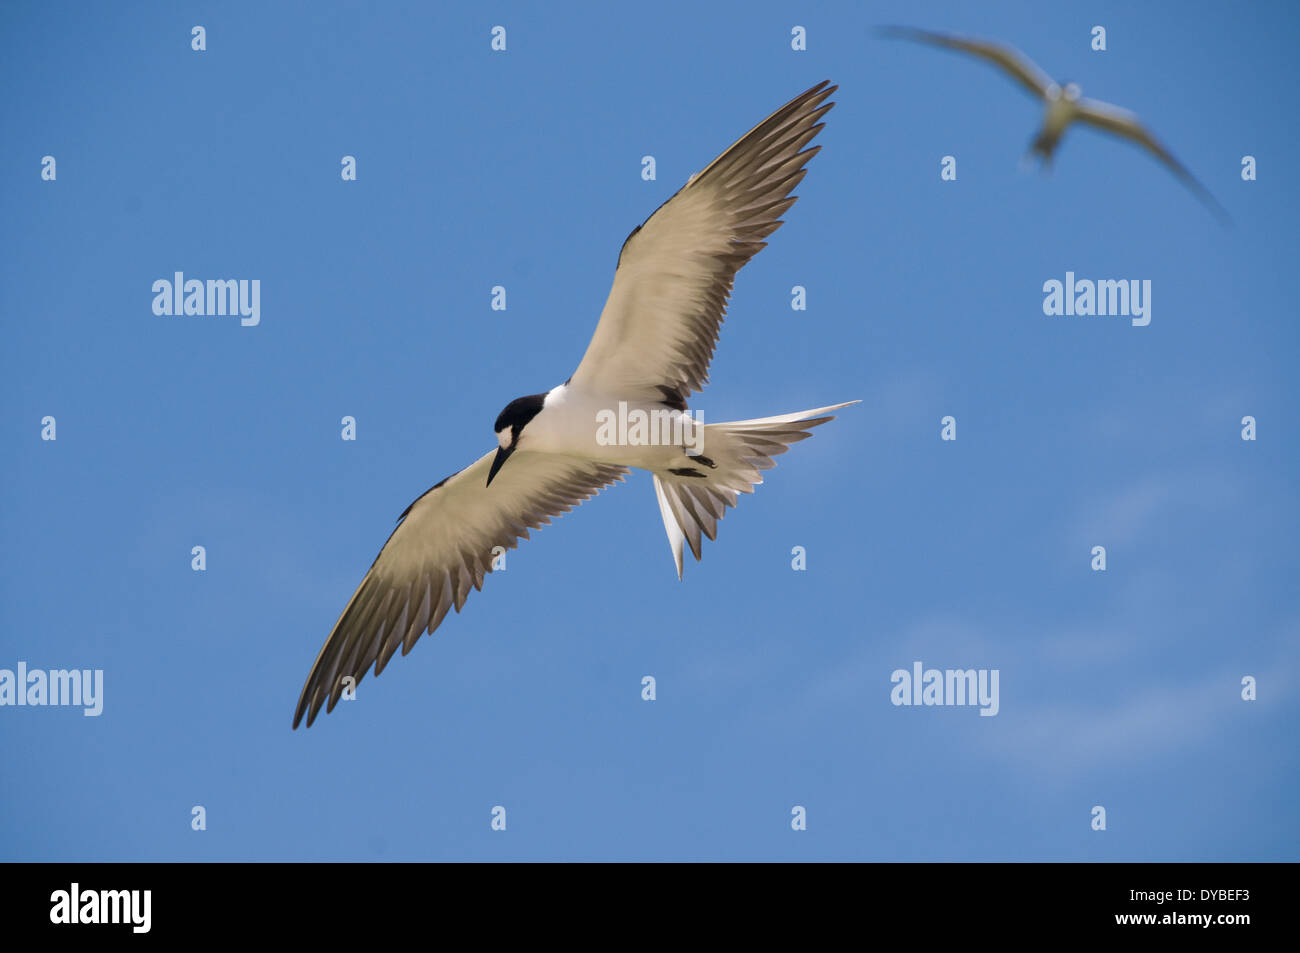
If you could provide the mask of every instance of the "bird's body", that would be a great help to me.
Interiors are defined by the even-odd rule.
[[[671,407],[663,402],[632,398],[616,393],[599,394],[568,383],[559,385],[543,395],[543,408],[527,425],[527,448],[535,452],[564,454],[582,459],[644,469],[653,472],[667,468],[683,457],[682,447],[670,444],[620,444],[616,439],[601,441],[599,421],[610,411],[616,419],[622,404],[623,417],[667,422],[670,430],[687,431],[690,412]]]
[[[970,54],[995,65],[1044,104],[1043,121],[1031,143],[1029,155],[1039,157],[1045,166],[1050,164],[1061,141],[1071,125],[1080,122],[1130,141],[1144,148],[1162,162],[1222,220],[1228,221],[1227,213],[1202,184],[1159,142],[1134,113],[1109,103],[1083,97],[1081,87],[1074,82],[1061,83],[1054,80],[1023,53],[1009,46],[992,41],[903,27],[886,27],[881,32],[886,36],[906,39]]]
[[[1072,99],[1068,98],[1062,93],[1048,98],[1045,103],[1043,119],[1036,141],[1045,157],[1051,157],[1069,125],[1077,119],[1077,110]]]
[[[305,717],[309,726],[323,705],[328,710],[371,669],[378,675],[399,647],[405,655],[423,633],[434,631],[452,607],[459,612],[471,590],[479,588],[503,551],[636,468],[650,471],[679,579],[687,543],[698,561],[702,537],[715,538],[717,523],[742,493],[750,494],[779,455],[846,404],[761,419],[706,424],[688,410],[687,396],[703,387],[736,271],[761,249],[795,199],[791,193],[818,147],[806,148],[832,104],[825,101],[836,88],[822,82],[772,114],[699,173],[628,236],[620,253],[614,283],[586,353],[570,378],[547,392],[516,398],[501,411],[494,425],[498,447],[430,489],[407,508],[322,646],[295,708],[294,727]]]
[[[1054,83],[1043,92],[1043,118],[1039,129],[1031,143],[1029,155],[1038,157],[1045,166],[1049,166],[1069,126],[1080,118],[1078,105],[1079,87],[1073,83],[1062,86]]]

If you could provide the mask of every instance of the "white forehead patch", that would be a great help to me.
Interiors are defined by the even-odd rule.
[[[499,447],[502,449],[508,448],[512,439],[512,427],[507,426],[497,434]]]

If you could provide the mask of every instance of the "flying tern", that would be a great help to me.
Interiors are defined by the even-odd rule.
[[[1025,89],[1043,101],[1045,109],[1042,125],[1032,142],[1027,157],[1038,155],[1048,167],[1068,127],[1077,120],[1140,145],[1163,162],[1223,221],[1230,217],[1209,191],[1159,142],[1134,113],[1109,103],[1083,97],[1080,85],[1073,82],[1058,83],[1021,52],[1009,46],[992,41],[946,34],[905,27],[885,27],[880,31],[883,35],[911,40],[971,54],[992,63],[1014,79]]]
[[[497,447],[424,493],[401,514],[397,525],[342,612],[311,668],[294,713],[294,729],[304,717],[310,727],[323,704],[331,712],[346,689],[359,683],[372,664],[377,677],[399,647],[405,656],[422,634],[434,632],[452,607],[459,613],[471,589],[479,589],[499,553],[625,476],[632,466],[650,471],[679,579],[682,575],[684,542],[699,561],[702,535],[715,540],[717,521],[775,465],[774,458],[853,401],[787,415],[706,425],[688,413],[687,396],[703,388],[736,272],[763,248],[797,198],[792,193],[819,147],[807,147],[821,129],[835,87],[824,81],[775,111],[700,172],[630,234],[621,249],[611,290],[585,355],[569,379],[550,391],[511,400],[494,422]]]

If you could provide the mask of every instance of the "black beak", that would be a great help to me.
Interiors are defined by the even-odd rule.
[[[514,446],[506,448],[499,448],[495,458],[491,466],[486,485],[489,486],[496,475],[501,468],[514,451]]]

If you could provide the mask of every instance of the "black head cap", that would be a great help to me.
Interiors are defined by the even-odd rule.
[[[517,440],[519,433],[543,408],[546,394],[536,394],[515,399],[506,406],[499,415],[494,425],[494,432],[500,434],[507,426],[511,429],[512,442]]]

